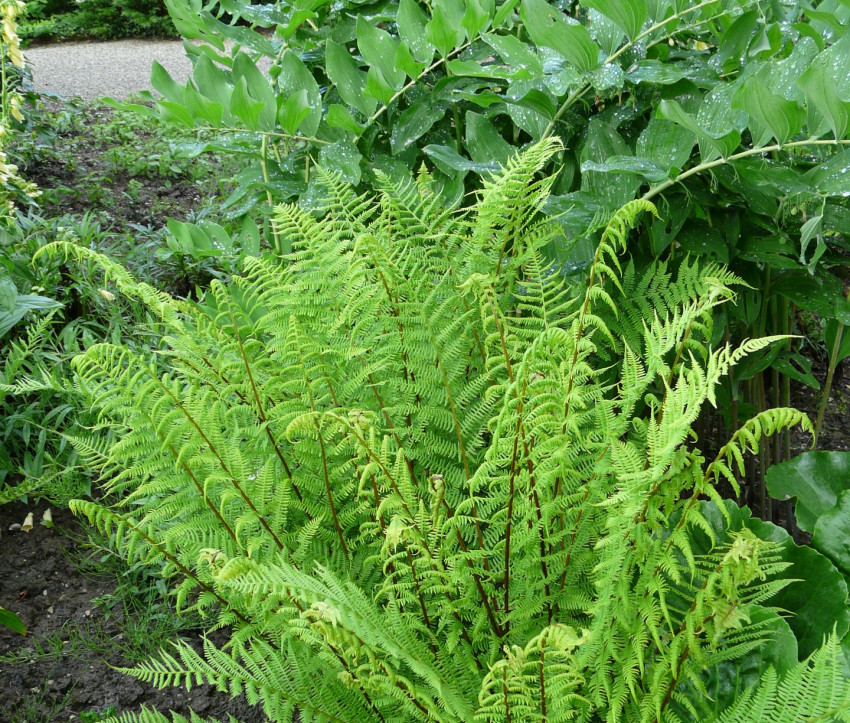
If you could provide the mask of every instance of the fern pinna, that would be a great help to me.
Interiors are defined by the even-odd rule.
[[[80,382],[119,441],[110,447],[91,438],[73,440],[120,501],[112,509],[80,500],[73,508],[110,532],[128,557],[159,562],[178,581],[177,604],[191,604],[233,632],[229,645],[197,653],[185,644],[128,673],[161,686],[209,682],[262,703],[271,721],[316,721],[376,722],[675,721],[696,719],[694,700],[706,698],[705,671],[753,652],[768,638],[778,617],[769,599],[784,583],[777,546],[745,529],[718,539],[702,514],[720,479],[735,483],[744,452],[757,452],[761,436],[808,420],[793,409],[770,410],[749,421],[711,461],[692,445],[692,425],[720,379],[739,359],[773,340],[750,340],[738,349],[710,347],[713,310],[732,299],[738,279],[720,267],[689,262],[640,271],[622,260],[629,229],[654,206],[637,200],[616,212],[604,230],[587,278],[572,282],[545,264],[540,250],[558,236],[558,224],[538,216],[552,181],[538,173],[559,146],[551,139],[530,147],[485,186],[473,207],[456,213],[442,208],[425,170],[414,183],[399,185],[379,176],[379,197],[357,196],[332,173],[322,174],[328,200],[321,216],[287,205],[277,209],[277,229],[294,248],[289,258],[249,258],[242,277],[213,285],[202,303],[179,302],[160,295],[85,248],[62,244],[53,250],[99,260],[123,293],[140,298],[158,314],[165,338],[153,356],[102,343],[75,360]],[[807,720],[807,705],[846,721],[850,700],[834,641],[795,674],[798,717],[776,700],[789,686],[776,674],[721,715],[730,720]],[[716,541],[709,551],[696,552],[691,541],[696,530]],[[160,720],[159,713],[147,712],[121,720]]]

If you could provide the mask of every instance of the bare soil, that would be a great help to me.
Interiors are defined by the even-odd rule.
[[[133,667],[134,663],[120,656],[122,629],[120,614],[111,616],[96,600],[114,591],[115,581],[91,579],[81,573],[71,559],[76,544],[68,535],[77,532],[80,525],[67,510],[52,510],[55,522],[52,529],[39,524],[47,504],[32,506],[15,503],[0,507],[0,604],[18,614],[29,629],[26,638],[0,628],[0,719],[13,723],[54,723],[97,719],[94,714],[113,708],[114,712],[139,711],[142,705],[187,715],[190,708],[201,715],[226,720],[229,713],[241,723],[263,723],[268,720],[261,710],[206,685],[188,691],[176,688],[158,690],[110,667]],[[34,512],[35,526],[30,532],[9,531],[10,525],[23,523],[27,512]],[[189,642],[200,643],[200,630],[183,633]]]

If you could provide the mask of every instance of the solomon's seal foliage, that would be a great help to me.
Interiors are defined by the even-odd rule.
[[[715,482],[734,479],[745,451],[757,451],[763,435],[809,421],[792,409],[773,409],[750,420],[712,460],[693,446],[692,425],[723,375],[745,355],[773,343],[770,338],[712,349],[712,311],[732,299],[739,280],[719,266],[688,261],[639,269],[622,258],[630,228],[656,209],[647,201],[630,202],[608,221],[586,280],[569,280],[543,263],[540,252],[559,227],[538,214],[552,183],[538,172],[561,146],[551,139],[532,146],[486,183],[475,204],[461,213],[444,210],[425,171],[408,184],[381,179],[380,197],[357,196],[335,174],[323,172],[326,201],[321,218],[289,205],[277,208],[277,230],[295,250],[288,258],[249,259],[243,277],[214,285],[201,304],[172,301],[104,263],[123,292],[146,301],[167,333],[153,358],[110,344],[95,345],[75,361],[81,382],[119,441],[110,447],[94,437],[74,440],[121,501],[111,509],[83,501],[72,506],[115,536],[128,558],[160,561],[179,583],[178,598],[233,629],[230,645],[197,652],[185,645],[129,672],[158,685],[210,682],[262,704],[272,721],[290,721],[297,706],[302,721],[685,721],[707,697],[706,671],[759,653],[781,624],[769,601],[785,584],[780,546],[740,526],[719,536],[704,515],[706,496],[720,503]],[[773,720],[778,691],[799,707],[846,720],[850,691],[840,672],[837,643],[833,639],[814,659],[793,670],[775,665],[760,688],[710,711],[729,720]],[[84,258],[97,256],[87,249],[63,243],[52,249]],[[122,719],[159,721],[157,714]]]

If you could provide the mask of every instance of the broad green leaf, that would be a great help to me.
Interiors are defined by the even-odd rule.
[[[184,97],[185,87],[173,79],[168,72],[158,61],[154,60],[151,72],[151,84],[155,90],[161,94],[165,99],[173,103],[182,103]]]
[[[740,508],[728,499],[724,504],[730,523],[713,502],[701,502],[701,511],[722,543],[727,538],[723,530],[740,530],[743,526],[751,529],[759,538],[779,543],[781,562],[791,563],[789,568],[780,573],[782,579],[793,581],[763,604],[791,613],[787,620],[797,640],[799,658],[804,659],[822,645],[824,637],[836,630],[840,638],[850,629],[850,608],[847,604],[847,584],[843,576],[827,557],[812,548],[797,546],[786,531],[769,522],[751,517],[748,508]]]
[[[766,475],[768,489],[772,497],[780,500],[795,498],[795,514],[798,526],[808,532],[813,532],[818,519],[837,504],[838,498],[842,491],[850,488],[850,452],[828,452],[814,451],[804,453],[792,459],[769,468]]]
[[[720,230],[715,227],[709,226],[703,221],[699,221],[695,219],[688,219],[679,233],[677,239],[685,253],[700,256],[709,256],[726,265],[729,261],[729,247]]]
[[[326,119],[328,126],[342,129],[352,132],[355,136],[359,136],[363,131],[365,126],[360,125],[353,117],[347,108],[338,104],[333,104],[329,106]]]
[[[427,22],[427,18],[420,6],[415,0],[400,0],[396,19],[400,38],[407,44],[416,60],[425,63],[430,63],[433,58],[435,48],[427,39],[425,30]]]
[[[797,640],[788,622],[773,610],[750,604],[745,611],[750,620],[749,628],[753,631],[757,629],[766,637],[763,642],[742,657],[717,663],[703,670],[700,675],[700,679],[709,695],[707,696],[686,686],[684,691],[699,716],[698,720],[711,720],[727,708],[740,695],[760,682],[769,667],[774,667],[781,675],[798,663],[798,647]]]
[[[231,98],[230,113],[241,121],[250,130],[259,130],[259,119],[264,107],[263,102],[252,99],[248,92],[246,79],[243,76],[235,85]]]
[[[648,17],[648,9],[645,0],[581,0],[581,4],[586,7],[595,9],[622,28],[631,41],[639,34]]]
[[[328,145],[323,145],[320,150],[319,159],[320,165],[327,169],[340,172],[345,181],[354,185],[359,184],[361,177],[361,169],[360,164],[362,157],[356,146],[348,142],[343,141]]]
[[[222,104],[211,100],[201,95],[198,90],[193,81],[187,81],[184,97],[184,102],[188,111],[192,114],[193,118],[202,120],[215,129],[220,126],[223,118],[223,109]]]
[[[641,182],[636,173],[611,173],[589,170],[582,174],[581,189],[595,195],[602,206],[611,209],[619,208],[634,197]],[[582,148],[579,160],[583,167],[588,162],[604,163],[613,156],[621,157],[630,155],[630,149],[614,127],[598,119],[593,119],[588,126],[585,143]]]
[[[802,309],[814,312],[824,318],[837,318],[841,323],[850,324],[850,303],[845,299],[843,291],[843,284],[833,275],[813,276],[806,271],[782,274],[771,286],[772,292],[780,294],[789,299]]]
[[[445,58],[463,42],[464,32],[459,23],[453,23],[442,4],[435,4],[431,19],[426,26],[426,38],[437,50],[441,57]]]
[[[835,83],[831,77],[822,66],[813,66],[799,78],[798,83],[804,91],[809,110],[809,130],[812,135],[816,133],[819,124],[812,119],[812,109],[816,110],[819,115],[826,119],[835,139],[843,139],[846,134],[850,117],[850,102],[844,101],[839,97]]]
[[[284,54],[281,64],[281,74],[278,80],[281,92],[287,97],[303,89],[306,90],[308,105],[311,111],[299,128],[300,132],[310,136],[315,135],[322,118],[322,100],[319,87],[311,72],[295,52],[288,49]]]
[[[491,162],[480,163],[471,161],[460,155],[453,149],[443,145],[432,145],[424,146],[423,151],[438,164],[457,171],[471,171],[477,173],[491,173],[498,172],[499,168],[499,163]]]
[[[18,293],[16,286],[10,277],[0,277],[0,310],[4,310],[8,312],[14,311],[17,305]]]
[[[466,149],[474,162],[483,163],[496,162],[504,166],[515,151],[515,148],[502,137],[490,121],[483,115],[468,111],[465,116],[465,143]]]
[[[695,134],[687,128],[661,118],[652,118],[637,140],[636,153],[637,157],[662,170],[665,176],[674,171],[679,172],[685,167],[692,153],[696,139]]]
[[[730,83],[721,83],[705,96],[697,111],[696,122],[708,137],[700,137],[699,142],[701,161],[708,161],[720,156],[726,157],[735,151],[740,145],[742,134],[747,125],[749,118],[745,111],[733,108],[732,100],[736,87]]]
[[[482,31],[486,30],[490,23],[494,13],[495,8],[495,4],[494,0],[466,0],[466,9],[461,21],[461,24],[465,31],[467,39],[471,42],[475,40]]]
[[[483,40],[496,51],[505,63],[514,68],[527,70],[532,77],[537,77],[543,75],[543,65],[533,48],[512,35],[500,35],[489,33],[482,36]]]
[[[405,80],[405,73],[396,68],[394,62],[398,41],[394,39],[387,32],[376,27],[359,15],[356,24],[357,44],[361,55],[370,66],[379,70],[385,82],[395,90],[400,89]]]
[[[599,49],[591,39],[586,28],[565,15],[558,7],[549,4],[544,0],[522,0],[520,13],[528,33],[537,46],[550,47],[561,55],[581,72],[586,72],[596,67],[599,63]]]
[[[0,626],[3,626],[21,635],[26,635],[27,633],[26,627],[19,617],[14,613],[5,608],[0,607]]]
[[[221,104],[222,108],[229,108],[232,86],[222,69],[217,66],[207,55],[201,55],[195,63],[192,77],[200,93],[208,98]]]
[[[336,85],[341,97],[346,103],[368,117],[374,112],[376,105],[374,99],[368,98],[364,95],[366,83],[366,74],[359,67],[357,62],[346,49],[330,40],[328,40],[325,47],[326,63],[326,71],[331,81]]]
[[[245,79],[247,86],[247,90],[251,97],[262,104],[262,108],[258,120],[259,129],[270,132],[274,129],[277,104],[275,95],[267,79],[259,69],[254,61],[242,52],[238,52],[234,58],[233,63],[233,73],[234,85],[238,84],[241,78]]]
[[[392,128],[390,140],[391,148],[394,155],[399,153],[411,146],[414,142],[422,136],[439,120],[444,117],[447,107],[447,103],[439,98],[435,99],[434,95],[424,95],[399,115]]]
[[[366,85],[364,91],[368,97],[376,99],[383,105],[389,105],[393,98],[395,93],[394,89],[387,83],[379,69],[374,66],[370,66],[367,72],[366,79]]]
[[[710,62],[721,72],[727,72],[739,67],[745,58],[754,33],[759,25],[759,13],[755,10],[750,10],[738,16],[727,29],[719,43],[718,49]]]
[[[403,72],[412,79],[417,79],[425,68],[425,64],[416,61],[406,43],[400,42],[397,48],[394,60],[394,64],[397,69]]]
[[[810,170],[805,177],[819,193],[830,196],[850,197],[850,151],[843,148],[830,158],[830,159]]]
[[[812,546],[825,555],[846,575],[850,576],[850,489],[845,489],[839,495],[835,505],[823,513],[817,520],[812,538]],[[844,481],[850,485],[850,480]]]
[[[310,109],[306,89],[302,89],[293,94],[283,102],[278,112],[278,119],[280,124],[285,131],[291,134],[296,134],[299,127],[303,121],[307,118],[310,113]]]
[[[184,125],[190,128],[194,127],[194,120],[192,114],[188,111],[183,102],[175,102],[165,100],[157,102],[156,108],[162,118],[168,122]]]
[[[690,114],[685,111],[676,100],[662,100],[658,107],[658,117],[675,123],[694,134],[699,140],[714,151],[714,157],[730,155],[740,144],[740,134],[734,130],[729,131],[721,135],[717,136],[706,131]],[[710,160],[711,156],[700,149],[703,161]]]
[[[514,69],[509,66],[490,64],[486,66],[482,66],[473,61],[457,60],[451,60],[446,63],[447,69],[455,76],[460,76],[475,77],[497,79],[527,79],[531,77],[529,73],[522,68]]]
[[[771,367],[778,370],[782,374],[792,380],[816,390],[820,390],[820,384],[812,372],[812,361],[800,354],[789,352],[782,350],[772,362]]]
[[[606,57],[612,56],[622,45],[626,36],[622,28],[616,23],[598,11],[592,8],[587,11],[587,25],[591,39],[600,47]]]
[[[805,119],[805,113],[795,101],[788,100],[770,91],[764,83],[754,75],[745,80],[732,99],[732,107],[744,110],[762,126],[768,128],[771,134],[780,145],[785,143],[801,130]]]
[[[512,99],[512,103],[532,110],[541,116],[548,120],[552,120],[557,111],[557,107],[548,94],[536,88],[533,88],[520,97]]]

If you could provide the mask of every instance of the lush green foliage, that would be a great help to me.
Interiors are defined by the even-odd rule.
[[[50,0],[30,0],[28,18],[21,26],[21,36],[24,41],[40,40],[61,41],[65,40],[94,39],[106,40],[133,37],[166,37],[175,35],[175,29],[162,0]]]
[[[544,0],[437,0],[431,4],[403,0],[364,5],[354,2],[279,3],[263,7],[227,0],[206,7],[200,0],[168,0],[168,7],[182,36],[202,42],[186,48],[196,64],[192,80],[184,87],[156,66],[152,82],[163,97],[158,112],[181,126],[224,129],[226,140],[195,145],[196,151],[233,152],[255,159],[222,209],[236,217],[250,208],[297,198],[307,208],[321,196],[321,181],[310,169],[317,163],[338,169],[349,183],[368,185],[379,170],[401,183],[426,161],[444,198],[454,203],[528,143],[554,135],[566,146],[548,165],[556,179],[545,212],[558,218],[564,231],[543,252],[566,269],[587,266],[595,251],[597,221],[636,196],[658,201],[661,218],[644,220],[630,244],[643,258],[664,259],[683,253],[727,264],[751,286],[717,325],[717,341],[794,332],[795,307],[814,312],[840,329],[850,320],[850,305],[843,293],[847,245],[841,231],[848,227],[850,74],[850,8],[837,0],[804,3],[758,2],[754,0],[595,0],[549,3]],[[791,382],[819,388],[811,363],[791,340],[751,356],[720,388],[725,427],[731,434],[762,408],[789,405]],[[790,456],[790,438],[785,435],[770,444],[764,459],[779,460]],[[773,513],[762,483],[746,494],[766,518]],[[254,30],[220,21],[222,11],[251,24]],[[747,477],[751,483],[765,472],[751,460]]]
[[[445,211],[431,175],[400,183],[378,175],[381,197],[357,196],[338,175],[320,171],[327,198],[320,219],[288,204],[277,211],[277,232],[293,249],[292,256],[247,259],[244,277],[213,285],[202,303],[175,302],[83,245],[56,243],[47,251],[98,263],[121,291],[144,302],[168,330],[155,356],[117,344],[97,344],[75,359],[79,389],[88,395],[117,441],[75,434],[72,441],[121,501],[114,509],[81,500],[71,506],[111,535],[130,559],[162,563],[179,584],[177,597],[234,630],[227,649],[206,644],[203,657],[185,644],[130,673],[159,685],[209,682],[262,703],[272,721],[289,721],[296,706],[303,721],[667,721],[698,720],[803,721],[815,710],[826,720],[850,719],[850,686],[842,675],[837,637],[846,633],[847,587],[841,588],[826,647],[798,666],[798,638],[770,605],[788,586],[789,542],[720,500],[715,486],[722,480],[734,485],[746,451],[758,452],[766,435],[809,421],[794,409],[768,409],[744,424],[711,461],[691,444],[692,426],[724,375],[746,356],[783,340],[765,339],[712,347],[714,311],[734,298],[741,280],[718,265],[686,259],[641,267],[620,261],[631,228],[655,207],[644,201],[629,202],[606,223],[587,278],[567,279],[543,261],[542,252],[561,227],[539,215],[555,179],[537,174],[562,147],[552,140],[534,145],[486,183],[475,205],[463,212]],[[712,697],[707,688],[730,678],[749,683]],[[742,671],[755,658],[764,680],[757,690]],[[121,720],[162,721],[156,713]]]

